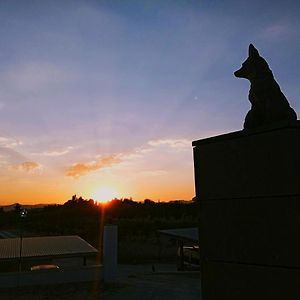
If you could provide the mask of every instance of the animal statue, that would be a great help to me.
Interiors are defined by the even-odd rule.
[[[233,74],[239,78],[244,78],[249,80],[251,84],[248,98],[251,104],[251,108],[247,114],[244,123],[244,130],[253,129],[285,121],[296,121],[297,117],[296,113],[290,106],[285,96],[282,92],[278,84],[275,80],[272,72],[264,58],[260,56],[258,51],[251,43],[249,46],[249,55],[245,62],[243,62],[242,67]]]

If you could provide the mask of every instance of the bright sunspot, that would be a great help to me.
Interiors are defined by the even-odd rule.
[[[117,190],[111,187],[105,186],[107,187],[102,187],[97,189],[93,192],[91,194],[91,198],[98,202],[103,203],[107,202],[115,198],[119,197],[118,192]]]

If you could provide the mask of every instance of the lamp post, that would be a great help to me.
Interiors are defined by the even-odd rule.
[[[20,240],[19,257],[19,273],[21,273],[22,269],[21,263],[22,257],[22,248],[23,232],[22,219],[24,219],[27,215],[27,211],[25,209],[21,209],[20,212]]]

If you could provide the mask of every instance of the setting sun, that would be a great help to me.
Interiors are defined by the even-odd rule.
[[[93,192],[91,194],[91,198],[95,200],[96,202],[103,203],[107,202],[115,198],[119,197],[119,194],[117,190],[111,187],[106,186],[97,189]]]

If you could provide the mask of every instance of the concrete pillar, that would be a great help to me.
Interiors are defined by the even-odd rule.
[[[104,227],[103,244],[103,278],[104,282],[113,282],[116,280],[117,274],[117,255],[118,237],[118,233],[117,229],[118,229],[116,225],[105,225]]]
[[[177,244],[178,244],[178,251],[179,253],[177,270],[179,271],[183,271],[184,269],[184,260],[183,245],[183,241],[179,240]]]

